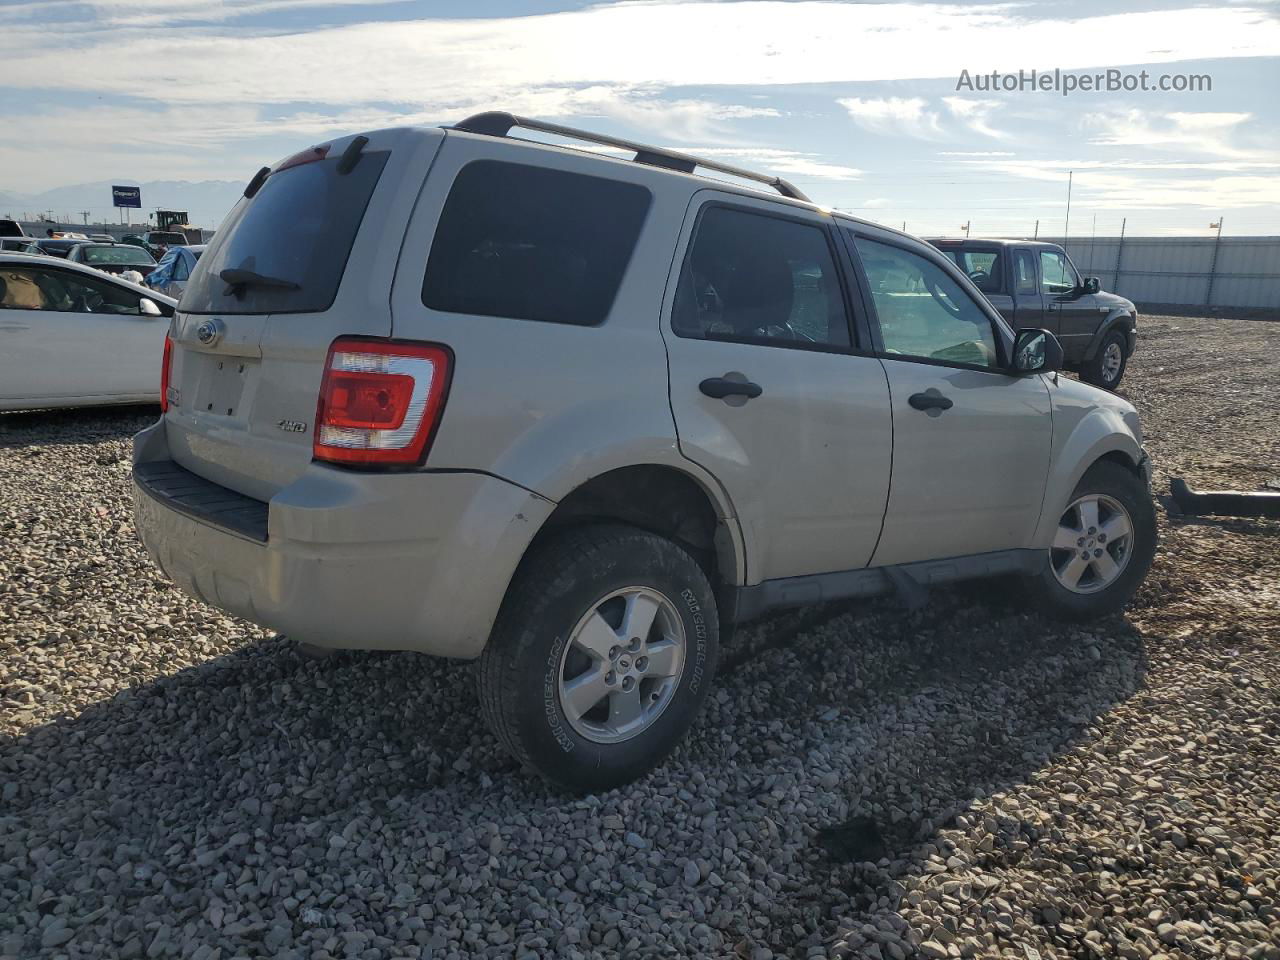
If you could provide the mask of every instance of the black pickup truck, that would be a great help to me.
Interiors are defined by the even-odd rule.
[[[1100,290],[1097,278],[1082,278],[1069,257],[1060,245],[1035,241],[972,239],[932,239],[928,240],[959,266],[1013,327],[1042,327],[1054,333],[1062,344],[1067,368],[1078,371],[1084,381],[1109,389],[1117,388],[1136,345],[1137,312],[1132,301]]]

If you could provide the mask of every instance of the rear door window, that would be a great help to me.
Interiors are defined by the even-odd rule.
[[[1029,251],[1017,250],[1015,254],[1016,284],[1016,293],[1034,295],[1038,293],[1036,270],[1033,258]]]
[[[540,167],[480,159],[465,166],[456,177],[442,211],[431,248],[422,287],[422,302],[430,309],[445,312],[590,326],[602,323],[610,311],[651,202],[649,190],[636,184]]]
[[[197,264],[182,298],[184,312],[233,314],[323,312],[333,305],[363,215],[389,156],[387,151],[364,152],[356,166],[348,174],[338,174],[338,156],[305,163],[272,173],[255,196],[240,201]],[[239,277],[257,277],[234,285],[219,276],[226,270],[236,270]]]
[[[841,285],[826,230],[814,224],[722,206],[708,206],[702,214],[682,270],[673,309],[672,328],[680,337],[757,343],[774,346],[849,348],[851,340]]]

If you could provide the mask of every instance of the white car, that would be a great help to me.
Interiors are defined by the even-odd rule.
[[[158,402],[160,393],[160,365],[175,300],[139,285],[117,279],[86,266],[42,256],[0,252],[0,410]]]

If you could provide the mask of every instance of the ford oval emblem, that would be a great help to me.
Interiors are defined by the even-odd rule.
[[[206,346],[212,346],[222,337],[223,329],[221,322],[215,319],[208,319],[200,323],[196,329],[196,336],[200,343]]]

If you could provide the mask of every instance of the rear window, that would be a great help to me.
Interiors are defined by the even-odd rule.
[[[590,326],[602,323],[609,313],[652,199],[648,190],[638,185],[533,166],[486,160],[470,163],[458,174],[443,209],[429,256],[422,292],[424,305],[438,311]]]
[[[148,236],[150,243],[173,245],[185,245],[187,242],[186,235],[172,232],[150,232]]]
[[[83,258],[86,263],[95,264],[129,264],[148,265],[154,263],[152,257],[145,251],[140,248],[129,246],[87,247],[83,252]]]
[[[383,151],[368,151],[347,175],[337,173],[338,157],[293,166],[270,176],[255,196],[240,201],[199,260],[182,297],[182,309],[187,312],[229,314],[323,312],[333,304],[364,213],[390,153]],[[271,280],[230,285],[219,276],[229,268]]]
[[[1003,293],[1004,285],[999,251],[991,249],[968,249],[951,247],[941,249],[942,253],[962,270],[979,289],[986,293]]]

